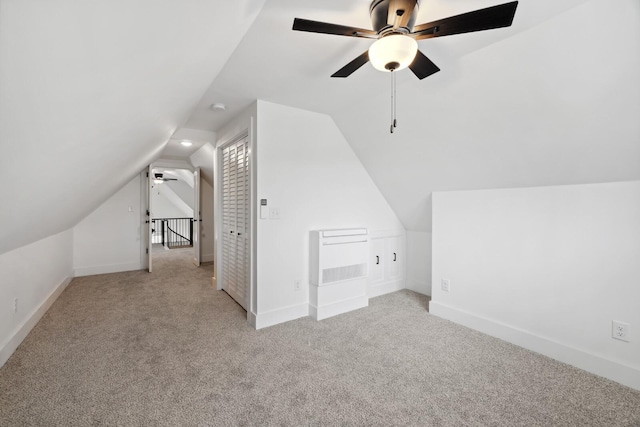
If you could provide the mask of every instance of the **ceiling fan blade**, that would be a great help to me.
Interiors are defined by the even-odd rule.
[[[342,68],[333,74],[331,77],[335,77],[346,78],[365,64],[369,61],[368,51],[366,51]]]
[[[389,25],[393,25],[394,29],[396,29],[407,26],[417,4],[417,0],[390,0],[387,23]]]
[[[428,58],[420,51],[418,51],[414,60],[409,66],[411,70],[416,76],[417,78],[421,80],[441,70]]]
[[[328,23],[303,19],[299,18],[295,18],[292,30],[301,31],[346,36],[368,38],[379,38],[376,32],[371,30]]]
[[[512,2],[503,4],[458,15],[432,22],[415,26],[414,31],[409,35],[417,40],[485,30],[511,26],[518,3],[518,1]]]

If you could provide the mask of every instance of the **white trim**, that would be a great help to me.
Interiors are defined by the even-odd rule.
[[[202,242],[202,218],[201,214],[202,208],[202,198],[201,171],[200,167],[195,167],[192,173],[193,177],[193,192],[194,196],[193,209],[192,233],[193,233],[192,239],[193,253],[194,257],[193,262],[196,267],[200,267],[202,260],[202,251],[203,247]]]
[[[247,321],[252,328],[256,329],[257,320],[257,316],[254,312],[248,311],[247,314]]]
[[[635,389],[640,391],[640,370],[551,340],[511,326],[506,324],[489,319],[435,301],[431,301],[429,305],[430,314],[443,318],[500,339],[560,361]]]
[[[334,316],[369,306],[368,305],[368,297],[364,295],[324,305],[319,307],[309,304],[309,315],[316,320],[322,320]]]
[[[150,250],[153,248],[147,248],[149,240],[148,233],[149,228],[146,222],[148,218],[147,214],[148,208],[148,177],[147,179],[148,166],[140,172],[140,213],[139,217],[140,225],[139,239],[140,241],[140,264],[142,269],[148,269],[149,265],[148,266],[149,256],[146,250]]]
[[[25,321],[16,331],[0,348],[0,367],[3,366],[47,311],[65,289],[71,281],[73,277],[67,277],[52,291],[42,303],[28,317]]]
[[[297,319],[309,316],[309,305],[305,303],[302,304],[291,306],[263,313],[255,314],[250,311],[247,314],[249,323],[257,329],[260,329],[278,324]]]
[[[151,166],[155,167],[173,169],[184,169],[188,170],[192,172],[194,171],[194,167],[189,161],[181,159],[166,159],[160,158],[153,162]]]
[[[250,213],[249,226],[249,288],[249,299],[248,304],[250,312],[254,313],[258,310],[257,295],[257,239],[258,235],[257,206],[257,191],[258,187],[257,178],[257,116],[258,106],[256,100],[256,114],[251,116],[249,120],[248,136],[249,158],[249,189],[250,193],[249,202]],[[257,319],[253,325],[255,328],[257,324]]]
[[[401,280],[394,280],[368,286],[368,297],[372,298],[394,292],[401,290],[405,288],[404,284],[404,280],[400,279]]]
[[[210,254],[202,254],[201,257],[201,262],[213,262],[214,260],[214,254],[212,253],[208,253]]]
[[[77,277],[89,276],[101,274],[106,274],[122,272],[140,270],[144,268],[138,263],[124,263],[122,264],[116,264],[106,265],[87,267],[80,267],[74,269],[74,276]]]

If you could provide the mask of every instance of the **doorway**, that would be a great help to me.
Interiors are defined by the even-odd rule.
[[[200,226],[201,222],[200,207],[200,169],[193,170],[185,168],[163,166],[152,164],[148,169],[147,195],[148,211],[148,239],[147,243],[148,253],[148,271],[153,272],[153,257],[165,259],[174,255],[188,260],[199,267],[201,250],[200,239]]]

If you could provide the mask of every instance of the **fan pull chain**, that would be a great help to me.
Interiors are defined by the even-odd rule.
[[[396,78],[394,70],[391,70],[391,118],[390,133],[394,133],[394,130],[397,126],[397,121],[396,116],[397,110],[396,101],[397,97],[396,82]]]
[[[397,91],[396,74],[394,70],[393,77],[393,92],[394,102],[393,107],[394,111],[393,122],[393,128],[397,127],[397,122],[396,118],[397,114]]]

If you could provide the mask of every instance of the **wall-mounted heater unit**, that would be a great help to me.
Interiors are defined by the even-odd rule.
[[[366,228],[356,228],[352,229],[320,230],[310,232],[310,314],[314,319],[319,320],[360,308],[368,306],[367,285],[369,250],[368,232]]]

